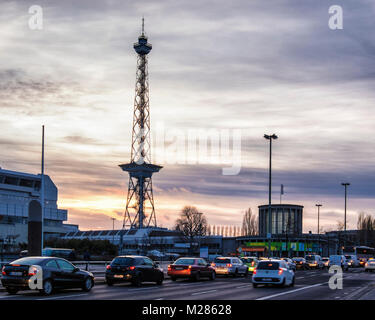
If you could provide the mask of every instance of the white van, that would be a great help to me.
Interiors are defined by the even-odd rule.
[[[319,255],[310,254],[305,256],[306,264],[307,264],[309,268],[322,269],[324,268],[324,263],[320,255]]]
[[[329,265],[330,267],[335,265],[339,266],[345,271],[347,271],[349,268],[349,266],[347,261],[344,255],[331,255],[329,258]]]

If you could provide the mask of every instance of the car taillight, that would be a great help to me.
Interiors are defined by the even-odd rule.
[[[129,266],[129,270],[134,270],[135,268],[135,266],[131,266],[130,268]]]
[[[107,270],[111,270],[111,266],[109,265],[107,265],[106,268]]]
[[[192,266],[190,265],[189,264],[188,269],[192,269]]]
[[[284,270],[281,268],[280,268],[278,272],[279,276],[280,275],[282,274]]]
[[[37,274],[38,270],[37,268],[34,268],[30,269],[28,274],[29,276],[33,276]]]
[[[2,275],[6,275],[5,268],[4,266],[2,269]]]
[[[367,268],[368,264],[368,263],[366,263],[365,265]]]
[[[229,263],[225,265],[228,267],[232,267],[232,265],[233,264]]]
[[[251,264],[251,266],[254,266],[254,260]]]
[[[217,265],[215,263],[211,263],[211,266],[214,267]]]
[[[168,271],[172,270],[171,269],[171,265],[168,265]]]
[[[255,268],[253,272],[253,276],[254,275],[257,273],[257,269]]]

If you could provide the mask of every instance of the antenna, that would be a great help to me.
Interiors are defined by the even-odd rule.
[[[142,18],[142,36],[144,36],[144,15]]]

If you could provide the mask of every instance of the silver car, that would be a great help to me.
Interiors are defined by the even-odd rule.
[[[231,275],[235,277],[239,275],[242,275],[247,276],[248,274],[248,269],[247,265],[242,262],[239,258],[233,257],[217,257],[212,264],[213,269],[214,268],[217,275]]]

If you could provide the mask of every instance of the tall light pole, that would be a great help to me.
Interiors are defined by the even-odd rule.
[[[318,209],[318,240],[319,254],[321,253],[320,250],[321,252],[320,241],[320,206],[321,208],[322,204],[316,204],[316,205]]]
[[[42,222],[41,227],[41,255],[43,255],[44,241],[44,221],[45,195],[45,191],[44,170],[44,147],[45,141],[44,143],[45,135],[45,127],[43,124],[42,129],[42,144],[41,165],[41,179],[40,196],[41,208],[42,212],[41,217]]]
[[[114,226],[116,219],[117,218],[111,218],[113,225],[113,231],[112,229],[113,233],[112,231],[113,235],[113,244],[114,242],[114,228],[115,230]]]
[[[342,183],[343,187],[344,185],[345,191],[345,201],[344,218],[344,248],[346,244],[346,232],[347,216],[347,187],[351,184],[347,182],[346,183]]]
[[[269,135],[264,134],[264,138],[270,141],[269,148],[270,148],[269,155],[269,195],[268,216],[268,239],[269,255],[271,252],[271,240],[270,238],[272,234],[272,223],[271,202],[272,182],[272,140],[275,140],[279,137],[275,134]]]

